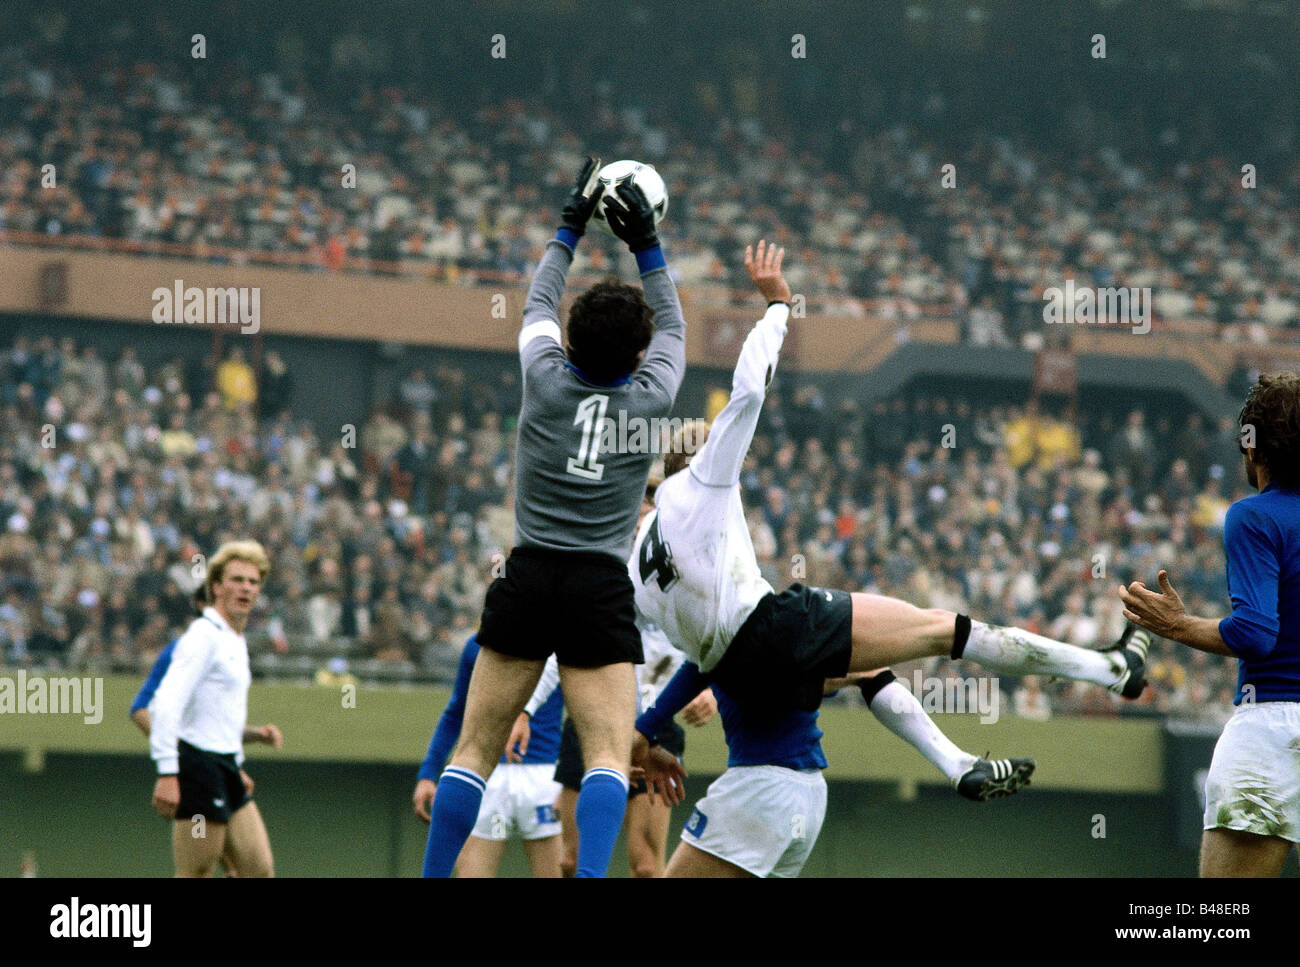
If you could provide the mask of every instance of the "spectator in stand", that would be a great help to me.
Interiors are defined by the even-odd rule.
[[[257,400],[257,384],[252,368],[245,360],[243,350],[239,347],[234,347],[218,368],[216,375],[216,382],[226,410],[234,410],[242,406],[252,405]]]

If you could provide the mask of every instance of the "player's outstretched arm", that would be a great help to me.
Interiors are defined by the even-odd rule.
[[[1220,632],[1220,620],[1195,617],[1187,614],[1180,597],[1170,583],[1167,572],[1163,569],[1157,574],[1161,590],[1159,594],[1147,588],[1142,582],[1133,582],[1127,587],[1121,586],[1118,591],[1124,606],[1124,615],[1127,619],[1164,638],[1186,644],[1195,649],[1225,656],[1236,657],[1226,644]]]
[[[526,368],[531,357],[524,351],[538,336],[553,338],[557,349],[562,341],[558,322],[560,301],[576,247],[601,196],[597,177],[600,167],[600,158],[588,158],[578,175],[569,198],[563,210],[561,224],[554,239],[549,244],[535,272],[527,295],[518,345]]]
[[[647,769],[647,780],[654,764],[651,760],[650,753],[654,738],[667,723],[703,691],[708,688],[709,680],[693,662],[684,662],[674,676],[664,687],[650,708],[641,713],[636,722],[632,760],[634,766]]]
[[[1206,652],[1257,661],[1265,658],[1276,649],[1281,622],[1279,613],[1281,562],[1284,557],[1283,536],[1276,524],[1246,500],[1231,505],[1224,523],[1224,542],[1232,613],[1222,620],[1189,616],[1165,569],[1158,572],[1159,595],[1137,581],[1119,590],[1127,618],[1158,635]]]
[[[789,309],[790,291],[782,272],[784,249],[760,240],[756,248],[746,247],[745,265],[760,294],[768,301],[768,310],[745,339],[733,377],[732,391],[728,403],[713,421],[708,438],[689,465],[689,470],[696,479],[709,486],[730,487],[736,483],[756,428],[768,385],[774,372],[786,331]]]

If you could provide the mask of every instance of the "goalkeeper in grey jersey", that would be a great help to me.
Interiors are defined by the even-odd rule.
[[[604,876],[626,807],[636,701],[635,665],[643,661],[627,559],[658,436],[644,430],[668,416],[685,368],[685,323],[656,233],[654,214],[642,191],[629,181],[616,185],[605,207],[606,221],[636,256],[642,289],[610,279],[593,286],[574,302],[562,334],[558,307],[574,250],[601,195],[598,160],[588,158],[529,288],[519,340],[524,381],[516,454],[516,543],[503,572],[487,591],[478,637],[481,650],[470,682],[461,740],[437,786],[423,875],[448,877],[478,814],[483,788],[550,654],[557,654],[566,704],[578,730],[587,765],[575,814],[580,837],[577,876]],[[641,427],[626,440],[609,445],[610,427]]]

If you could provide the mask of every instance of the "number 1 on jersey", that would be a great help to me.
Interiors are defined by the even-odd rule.
[[[567,464],[567,472],[589,480],[600,481],[603,477],[604,465],[596,460],[599,453],[601,432],[608,404],[608,395],[594,394],[582,400],[578,407],[573,424],[582,426],[582,436],[577,457],[569,457]]]

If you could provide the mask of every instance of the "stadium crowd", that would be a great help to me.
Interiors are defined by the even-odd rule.
[[[606,154],[655,162],[669,183],[672,212],[661,231],[680,282],[738,284],[727,257],[739,240],[763,236],[791,246],[788,277],[795,291],[830,299],[871,299],[883,314],[952,313],[966,323],[972,341],[997,345],[1019,341],[1042,311],[1042,290],[1073,277],[1079,285],[1151,287],[1157,320],[1201,319],[1253,328],[1256,336],[1300,327],[1300,164],[1293,159],[1255,188],[1244,188],[1237,163],[1198,145],[1140,155],[1105,146],[1081,153],[1072,146],[1105,132],[1105,121],[1083,105],[1069,113],[1070,138],[978,135],[943,139],[944,91],[932,91],[918,123],[841,123],[832,155],[801,149],[798,141],[772,137],[759,119],[719,116],[712,128],[689,127],[616,102],[608,91],[580,110],[538,92],[481,106],[411,83],[364,80],[351,87],[314,82],[306,72],[258,72],[237,62],[197,75],[191,63],[129,55],[126,39],[62,58],[21,43],[0,53],[0,233],[99,238],[150,247],[171,244],[215,261],[276,256],[318,271],[418,272],[444,281],[516,283],[524,278],[553,230],[555,199],[587,148],[577,131],[588,130]],[[580,252],[578,270],[600,273],[625,256],[613,241],[595,239]],[[43,164],[53,165],[55,185],[46,185]]]
[[[225,539],[256,535],[274,561],[251,640],[259,672],[414,679],[447,676],[474,625],[487,583],[513,538],[512,453],[519,402],[515,359],[502,356],[498,379],[472,380],[456,365],[412,371],[351,436],[330,439],[288,410],[293,366],[271,348],[260,380],[237,347],[223,361],[141,360],[134,349],[103,359],[94,345],[19,336],[0,351],[0,655],[19,666],[141,671],[187,620],[190,594],[203,573],[203,557]],[[1167,566],[1192,613],[1221,613],[1225,595],[1221,524],[1229,502],[1244,494],[1235,427],[1167,413],[1094,411],[1071,418],[1031,406],[977,406],[944,392],[861,404],[850,398],[830,402],[817,383],[788,376],[775,382],[742,481],[757,555],[769,581],[779,589],[795,581],[883,593],[1034,630],[1081,645],[1105,646],[1123,627],[1116,586]],[[1153,684],[1135,710],[1194,716],[1225,715],[1233,694],[1235,663],[1160,643],[1149,671]],[[1003,678],[1004,708],[1039,717],[1063,713],[1118,714],[1119,700],[1096,687]],[[951,662],[931,662],[924,673],[942,677],[984,674]],[[706,393],[710,417],[726,400],[725,388]]]

